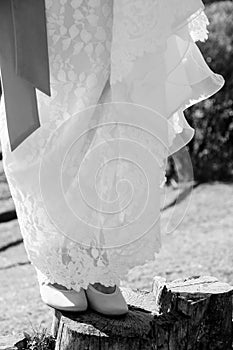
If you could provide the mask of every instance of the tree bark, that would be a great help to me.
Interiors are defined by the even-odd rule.
[[[104,316],[96,313],[89,309],[83,314],[55,311],[52,328],[52,334],[56,338],[56,350],[135,350],[232,350],[232,299],[233,287],[225,283],[220,283],[216,278],[196,276],[183,280],[177,280],[167,284],[159,278],[154,278],[152,291],[146,291],[132,290],[128,288],[121,288],[122,292],[129,306],[129,313],[125,316],[116,318]]]

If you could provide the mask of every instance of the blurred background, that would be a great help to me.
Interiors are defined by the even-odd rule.
[[[169,159],[167,169],[166,199],[162,206],[162,249],[155,262],[134,268],[130,272],[127,280],[122,281],[122,285],[136,288],[151,289],[152,276],[159,275],[164,277],[169,281],[179,278],[195,275],[211,275],[233,285],[233,128],[233,1],[217,1],[205,0],[206,12],[210,22],[209,29],[209,38],[207,42],[198,44],[210,68],[224,77],[225,85],[222,90],[212,97],[190,108],[185,112],[188,122],[195,130],[195,136],[186,148],[176,153]],[[40,300],[38,285],[35,272],[27,257],[20,232],[14,206],[2,165],[2,156],[0,148],[0,303],[1,307],[0,318],[0,336],[18,334],[39,327],[50,327],[51,311]],[[172,224],[173,230],[167,230],[167,223],[171,221],[175,206],[176,215],[180,220]],[[188,151],[190,155],[193,169],[193,177],[186,163],[187,158],[183,155]]]

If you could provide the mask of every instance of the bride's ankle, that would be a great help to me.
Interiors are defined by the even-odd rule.
[[[107,294],[111,294],[115,292],[116,286],[105,286],[99,283],[93,283],[95,284],[91,284],[95,289],[103,293]]]
[[[55,283],[51,284],[53,283],[48,284],[60,290],[69,290],[67,288],[62,285],[61,285],[57,283]]]

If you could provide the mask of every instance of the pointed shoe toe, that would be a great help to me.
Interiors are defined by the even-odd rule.
[[[59,310],[74,312],[81,312],[86,311],[88,305],[86,297],[86,295],[83,289],[82,289],[78,292],[74,290],[62,290],[55,287],[51,285],[42,284],[41,286],[40,284],[40,291],[41,297],[43,302],[49,306]]]
[[[88,289],[86,291],[89,307],[95,311],[104,315],[114,316],[118,316],[127,314],[128,312],[128,306],[121,292],[119,287],[117,285],[114,292],[110,294],[103,293],[95,289],[93,286],[89,285]]]

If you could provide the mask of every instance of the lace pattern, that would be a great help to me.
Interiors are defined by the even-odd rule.
[[[99,282],[105,285],[119,284],[131,268],[154,259],[161,246],[159,219],[151,230],[124,247],[104,248],[101,244],[101,237],[96,237],[88,247],[76,243],[60,233],[48,215],[40,192],[39,167],[48,138],[60,126],[74,115],[88,107],[107,101],[119,101],[121,92],[126,102],[130,100],[127,92],[146,98],[141,104],[147,106],[148,87],[140,91],[141,84],[139,79],[138,90],[132,91],[127,77],[132,70],[136,59],[144,57],[146,53],[165,52],[168,38],[179,24],[188,23],[190,34],[194,40],[204,40],[207,34],[206,28],[207,22],[205,14],[194,15],[204,7],[200,0],[53,0],[46,0],[46,10],[48,26],[49,55],[51,71],[51,98],[37,91],[41,127],[28,137],[14,152],[10,152],[3,99],[0,107],[0,128],[4,167],[17,212],[20,227],[28,256],[37,271],[39,281],[58,283],[78,291],[82,288],[87,288],[89,283]],[[154,171],[158,176],[157,187],[163,184],[165,172],[166,148],[155,142],[151,136],[140,131],[119,127],[115,129],[107,126],[92,134],[88,134],[83,143],[83,154],[103,141],[108,142],[115,134],[139,141],[157,158],[158,166]],[[132,210],[136,208],[144,194],[145,186],[140,176],[124,162],[119,162],[104,173],[99,182],[102,197],[108,198],[109,189],[114,189],[116,185],[114,174],[121,178],[124,173],[135,182],[138,198]],[[170,144],[177,133],[182,132],[181,110],[170,117],[172,125],[169,131]],[[116,90],[116,82],[126,82],[127,88]],[[122,216],[114,219],[124,222],[131,213],[126,211]],[[107,160],[112,150],[110,146],[104,155]],[[155,209],[159,211],[159,194],[155,202]],[[160,86],[155,86],[155,90],[161,91]],[[72,163],[68,170],[73,171]],[[155,66],[155,78],[158,73]],[[136,81],[132,74],[131,81]],[[144,63],[144,69],[148,68]]]
[[[190,17],[190,20],[188,24],[190,34],[194,42],[201,41],[203,42],[208,39],[208,33],[207,26],[209,25],[209,21],[206,15],[203,11],[197,11],[195,14]]]
[[[10,152],[5,115],[5,105],[1,103],[1,116],[0,125],[4,167],[16,209],[19,223],[28,257],[37,270],[39,281],[58,283],[78,291],[97,281],[105,285],[119,284],[121,279],[126,276],[130,268],[154,259],[154,254],[160,250],[160,244],[159,225],[142,237],[134,242],[123,247],[108,249],[101,248],[98,241],[93,241],[89,248],[83,246],[68,239],[57,230],[47,213],[40,192],[40,186],[38,174],[40,161],[47,141],[54,130],[76,113],[98,102],[102,94],[107,81],[110,76],[110,56],[112,29],[112,15],[113,3],[108,0],[93,0],[65,1],[46,0],[46,10],[48,26],[49,55],[51,71],[51,84],[52,94],[51,99],[37,90],[41,126],[22,144],[12,153]],[[89,135],[84,141],[84,150],[112,136],[110,128],[104,128],[94,135]],[[106,193],[113,184],[113,177],[114,172],[110,171],[102,178],[102,193]],[[158,147],[152,141],[141,134],[134,135],[130,132],[133,139],[140,137],[147,147],[154,147],[154,153],[158,153]],[[122,172],[125,164],[118,164],[118,175]],[[139,194],[144,192],[139,179],[139,183],[135,185],[140,189]],[[127,130],[118,128],[117,132],[123,135]],[[161,153],[160,163],[162,167],[165,156]],[[161,182],[164,182],[164,171],[161,171]],[[102,97],[103,102],[110,97]]]
[[[114,1],[114,21],[112,45],[111,56],[111,85],[127,76],[132,69],[134,61],[146,53],[156,52],[157,53],[166,51],[166,42],[167,38],[183,25],[188,25],[190,34],[194,41],[203,40],[207,39],[207,30],[208,20],[203,10],[204,7],[202,1],[192,0],[185,0],[181,1],[173,0],[146,0],[142,1],[124,0]]]

